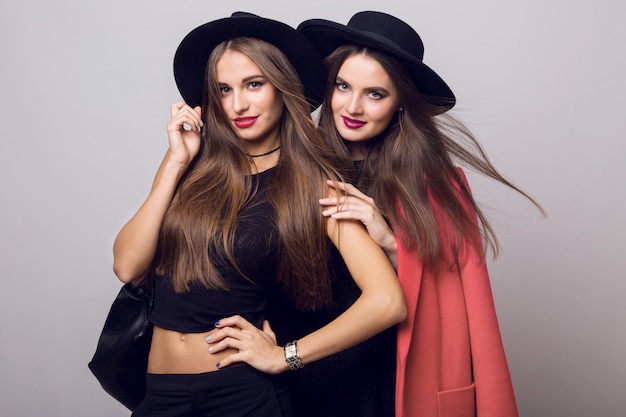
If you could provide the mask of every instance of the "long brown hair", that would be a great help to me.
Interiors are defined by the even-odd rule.
[[[171,274],[176,290],[180,292],[188,291],[193,281],[212,289],[226,289],[227,285],[219,274],[212,253],[227,261],[241,273],[233,254],[233,239],[240,211],[256,191],[249,175],[250,163],[242,143],[230,126],[221,104],[221,97],[216,78],[216,63],[226,50],[233,50],[243,53],[256,63],[270,83],[280,92],[284,105],[279,134],[281,147],[278,163],[273,172],[267,195],[276,213],[275,220],[279,236],[279,255],[278,280],[299,307],[318,308],[331,302],[328,262],[329,242],[326,231],[326,225],[318,201],[326,189],[325,179],[337,180],[341,178],[335,167],[340,166],[336,155],[329,151],[311,119],[310,110],[297,74],[288,60],[275,46],[255,38],[236,38],[217,45],[207,61],[202,118],[204,125],[200,150],[181,181],[165,217],[160,234],[157,267],[157,272]]]
[[[325,59],[328,75],[328,82],[319,120],[320,130],[331,146],[345,158],[349,157],[349,141],[342,147],[337,147],[343,141],[334,125],[331,102],[338,72],[344,61],[352,55],[364,54],[378,61],[394,82],[399,95],[401,110],[396,113],[386,130],[371,141],[356,186],[373,198],[393,229],[397,232],[405,248],[416,246],[419,255],[433,261],[442,251],[441,232],[441,219],[436,219],[433,204],[443,210],[446,222],[450,223],[454,234],[452,242],[457,249],[461,240],[468,241],[484,256],[483,245],[490,247],[496,257],[500,247],[494,230],[466,187],[455,164],[458,163],[502,183],[525,196],[543,212],[542,208],[528,195],[501,175],[489,160],[481,145],[461,122],[448,115],[440,115],[441,109],[428,103],[399,62],[387,54],[361,46],[345,45],[338,48]],[[473,220],[478,217],[478,224]]]

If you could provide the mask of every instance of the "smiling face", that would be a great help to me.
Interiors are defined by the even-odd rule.
[[[283,113],[284,103],[279,92],[267,79],[257,64],[244,54],[233,50],[226,50],[216,63],[216,76],[220,91],[222,107],[234,130],[241,139],[245,141],[248,152],[252,154],[261,153],[278,146],[279,142],[278,134],[280,121]]]
[[[387,128],[399,106],[399,95],[395,86],[388,74],[377,60],[364,54],[360,53],[348,57],[341,66],[338,72],[331,100],[331,106],[335,125],[340,135],[344,140],[352,142],[365,142],[377,136]]]

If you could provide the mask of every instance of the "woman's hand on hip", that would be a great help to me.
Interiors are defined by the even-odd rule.
[[[244,362],[260,371],[271,374],[277,374],[289,368],[284,358],[283,348],[277,345],[276,337],[270,326],[268,321],[264,321],[262,331],[243,318],[237,315],[217,321],[216,326],[220,330],[209,337],[207,341],[210,353],[216,353],[228,348],[238,349],[238,353],[230,355],[219,363],[217,367],[222,368],[237,362]]]

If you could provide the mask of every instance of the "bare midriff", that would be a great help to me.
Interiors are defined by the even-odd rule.
[[[154,374],[195,374],[216,371],[218,363],[228,356],[239,351],[229,348],[217,353],[208,352],[209,346],[206,341],[206,337],[218,331],[218,328],[204,333],[184,333],[168,330],[155,326],[154,329],[148,362],[148,372]]]

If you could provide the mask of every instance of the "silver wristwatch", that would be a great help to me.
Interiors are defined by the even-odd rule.
[[[284,356],[287,363],[291,371],[292,370],[302,369],[304,365],[301,361],[297,347],[297,341],[287,343],[284,347]]]

